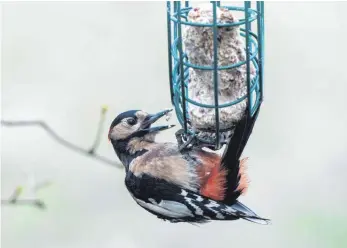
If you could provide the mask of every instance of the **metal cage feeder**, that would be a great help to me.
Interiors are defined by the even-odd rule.
[[[220,122],[219,111],[223,108],[238,104],[245,100],[247,104],[245,111],[247,115],[248,124],[244,142],[245,145],[256,121],[263,98],[264,42],[264,2],[259,2],[253,3],[256,7],[252,9],[252,2],[245,2],[243,7],[221,5],[220,1],[210,1],[213,18],[212,23],[205,23],[188,21],[188,14],[194,8],[189,1],[184,1],[184,5],[179,1],[167,1],[167,8],[168,48],[170,86],[171,100],[175,108],[177,118],[182,127],[181,139],[195,138],[201,144],[214,150],[219,150],[232,136],[222,139],[223,133],[235,127],[220,129]],[[213,33],[213,53],[212,64],[209,66],[191,63],[184,48],[182,32],[184,26],[205,27],[211,28]],[[239,27],[240,36],[245,39],[245,60],[221,66],[218,65],[218,28]],[[246,65],[246,82],[247,89],[246,93],[237,99],[227,103],[219,103],[219,85],[218,72]],[[212,77],[214,96],[214,104],[206,104],[193,100],[188,96],[189,74],[190,68],[201,70],[207,70],[212,72]],[[189,106],[196,106],[214,110],[215,120],[215,127],[208,130],[197,129],[192,125],[191,118],[189,114]],[[240,19],[235,22],[226,23],[218,22],[217,17],[217,12],[218,8],[222,8],[244,14],[244,18]],[[198,136],[199,132],[209,132],[214,135],[214,139],[205,139]],[[251,79],[251,63],[255,71],[255,76]],[[256,32],[252,31],[251,24],[256,22]]]

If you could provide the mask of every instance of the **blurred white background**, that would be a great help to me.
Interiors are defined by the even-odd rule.
[[[1,198],[8,197],[16,185],[26,183],[25,172],[33,173],[38,181],[50,179],[54,184],[38,193],[48,206],[46,211],[24,206],[2,206],[2,248],[87,248],[104,247],[138,248],[187,247],[191,248],[248,247],[306,247],[347,247],[347,216],[346,211],[347,197],[347,130],[346,98],[347,84],[346,64],[347,24],[347,2],[305,3],[265,3],[266,46],[265,51],[265,99],[254,131],[243,154],[250,157],[249,173],[251,178],[251,189],[241,200],[261,215],[272,219],[272,226],[262,226],[243,221],[231,222],[216,222],[198,227],[188,224],[170,224],[157,219],[136,205],[124,186],[124,172],[83,156],[57,144],[40,128],[1,128]],[[102,103],[109,105],[107,126],[119,112],[134,108],[152,112],[171,106],[168,80],[165,2],[45,2],[2,3],[2,120],[43,119],[61,135],[70,141],[87,148],[93,141]],[[99,153],[117,161],[111,145],[107,141],[105,128]],[[174,129],[161,134],[159,140],[174,140]]]

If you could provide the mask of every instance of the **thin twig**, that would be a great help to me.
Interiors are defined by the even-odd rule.
[[[11,203],[12,203],[16,202],[18,198],[21,194],[23,189],[21,188],[23,187],[17,187],[7,201]]]
[[[38,208],[43,209],[41,210],[46,209],[46,206],[44,202],[38,199],[19,199],[15,201],[5,200],[2,199],[1,202],[2,205],[6,205],[4,204],[11,205],[31,205]]]
[[[40,210],[46,209],[46,205],[42,200],[35,198],[37,199],[19,199],[19,198],[23,191],[23,187],[21,186],[17,186],[11,196],[7,199],[1,199],[1,204],[4,205],[4,204],[11,205],[19,205],[17,204],[26,205],[30,205],[42,209]],[[32,185],[29,190],[30,190],[34,193],[40,189],[47,187],[50,183],[48,181],[38,184]]]
[[[21,120],[19,121],[15,121],[1,120],[1,125],[8,127],[24,127],[37,126],[42,128],[56,141],[62,145],[74,151],[90,157],[95,159],[106,164],[114,166],[120,168],[124,168],[119,163],[115,162],[97,154],[96,151],[99,146],[101,139],[102,132],[102,128],[104,124],[105,119],[105,115],[107,111],[107,107],[103,106],[101,110],[101,114],[96,135],[94,142],[92,146],[89,150],[78,146],[66,140],[57,134],[46,122],[39,120],[25,121]],[[13,192],[11,196],[7,199],[1,199],[1,204],[16,205],[20,204],[23,205],[30,205],[41,209],[45,209],[46,207],[45,203],[39,199],[18,199],[24,189],[19,185]],[[31,190],[35,192],[40,189],[50,184],[49,182],[41,182],[40,184],[36,184],[32,186]]]
[[[89,151],[90,154],[95,154],[95,152],[99,146],[100,145],[101,137],[103,129],[105,119],[105,115],[107,111],[107,107],[105,106],[103,106],[101,111],[100,114],[100,118],[96,135],[94,142],[92,146]]]
[[[97,131],[94,143],[90,149],[86,149],[78,146],[66,140],[60,136],[45,122],[41,120],[23,121],[24,120],[16,121],[1,120],[1,125],[11,127],[38,126],[42,128],[55,140],[62,145],[75,151],[104,163],[110,165],[120,168],[124,168],[121,164],[111,160],[96,153],[96,149],[97,149],[100,143],[100,139],[102,132],[102,128],[105,120],[105,116],[108,108],[104,105],[101,109],[101,113]]]
[[[84,155],[89,156],[104,163],[120,168],[122,168],[119,163],[115,162],[95,153],[90,153],[90,151],[86,149],[80,147],[66,140],[58,135],[48,124],[43,121],[38,120],[32,121],[13,121],[1,120],[1,125],[7,126],[9,127],[38,126],[42,128],[54,139],[59,143],[64,146],[71,149]]]

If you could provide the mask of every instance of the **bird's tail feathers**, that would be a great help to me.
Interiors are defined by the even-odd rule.
[[[253,211],[239,201],[236,201],[232,206],[231,204],[231,208],[236,211],[239,218],[255,223],[265,225],[271,224],[270,219],[263,218],[259,216]]]
[[[242,144],[248,123],[248,119],[246,114],[239,122],[234,130],[234,134],[225,148],[224,152],[221,159],[221,167],[228,171],[226,179],[226,183],[227,189],[223,203],[230,205],[243,193],[245,193],[248,187],[248,178],[246,174],[246,160],[242,161],[239,161],[242,150]]]

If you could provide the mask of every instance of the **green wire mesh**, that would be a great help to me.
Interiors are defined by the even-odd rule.
[[[213,16],[213,23],[205,23],[189,22],[187,17],[190,10],[193,8],[187,0],[183,7],[180,1],[167,1],[167,8],[168,49],[169,57],[169,69],[171,100],[175,108],[177,117],[186,135],[196,136],[197,131],[192,128],[188,110],[188,103],[196,106],[215,109],[215,120],[216,126],[214,132],[216,137],[214,141],[199,138],[201,142],[209,145],[213,145],[216,150],[220,149],[223,144],[220,139],[220,133],[228,130],[220,130],[219,117],[219,109],[231,106],[237,104],[246,99],[247,99],[247,113],[248,117],[251,121],[255,122],[260,107],[263,99],[264,41],[264,2],[254,2],[255,8],[252,8],[252,4],[248,1],[244,2],[244,7],[228,6],[221,5],[220,1],[211,1]],[[213,64],[210,66],[194,64],[190,63],[187,55],[183,49],[182,28],[185,25],[205,27],[209,27],[213,29]],[[240,26],[240,34],[245,40],[245,44],[246,60],[233,64],[218,66],[217,39],[218,27],[230,27]],[[218,97],[218,71],[239,67],[246,64],[247,94],[229,103],[220,104]],[[214,99],[214,104],[204,104],[196,101],[188,97],[189,72],[189,68],[213,71]],[[244,13],[244,18],[237,22],[227,23],[217,23],[217,8],[222,7],[234,11]],[[256,70],[255,76],[251,81],[250,68],[251,62]],[[256,22],[256,32],[252,32],[251,27],[251,22]]]

